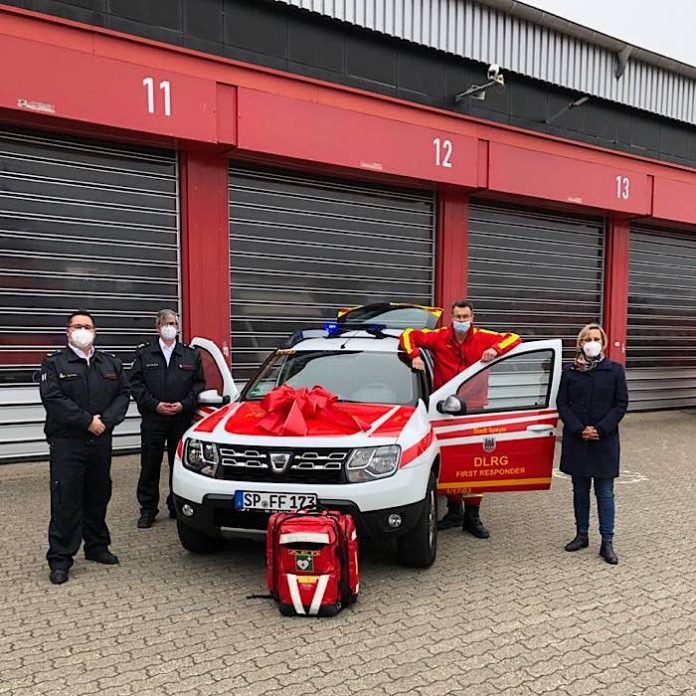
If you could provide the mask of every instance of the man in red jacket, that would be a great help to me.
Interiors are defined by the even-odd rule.
[[[401,347],[412,361],[412,368],[424,371],[425,365],[420,355],[420,348],[429,349],[434,361],[433,388],[437,390],[461,372],[478,361],[488,362],[512,349],[521,342],[521,338],[512,332],[503,334],[474,326],[474,308],[472,302],[461,300],[454,303],[451,309],[452,324],[435,330],[422,330],[408,329],[401,334],[400,343]],[[463,530],[479,538],[489,538],[489,532],[480,520],[479,509],[483,495],[467,495],[463,497],[464,507],[462,511],[462,496],[448,496],[448,512],[438,524],[440,530],[462,525]]]

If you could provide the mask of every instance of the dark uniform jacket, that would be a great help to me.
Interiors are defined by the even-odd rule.
[[[47,413],[45,432],[49,442],[54,438],[81,438],[91,436],[87,429],[94,415],[99,414],[109,433],[124,420],[129,402],[127,378],[119,358],[96,349],[89,363],[67,347],[50,354],[44,359],[41,372],[40,395]]]
[[[626,412],[629,401],[624,366],[605,358],[590,372],[577,371],[573,365],[565,368],[562,374],[557,402],[559,414],[564,424],[561,461],[560,468],[564,473],[577,476],[604,478],[616,478],[619,474],[620,445],[618,425]],[[586,426],[593,426],[598,430],[600,440],[582,440],[581,434]]]
[[[183,405],[183,414],[191,414],[196,406],[200,392],[205,389],[205,379],[200,355],[197,350],[177,341],[171,356],[169,367],[159,344],[159,340],[155,339],[152,343],[137,346],[134,362],[129,375],[131,392],[143,417],[170,418],[156,413],[157,403],[164,402],[172,403],[179,402]]]

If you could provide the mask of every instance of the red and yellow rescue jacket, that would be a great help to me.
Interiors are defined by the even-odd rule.
[[[521,342],[521,338],[515,333],[500,333],[473,326],[469,329],[463,342],[459,343],[455,337],[453,327],[450,325],[439,329],[429,330],[406,329],[401,335],[399,343],[410,359],[420,356],[420,348],[425,348],[431,351],[434,363],[433,386],[436,390],[452,379],[460,372],[480,360],[484,351],[492,347],[500,355],[506,353]]]

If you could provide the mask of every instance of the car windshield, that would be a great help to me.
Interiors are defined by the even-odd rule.
[[[339,351],[279,351],[265,364],[244,390],[243,400],[260,400],[274,388],[286,384],[295,388],[320,386],[337,395],[341,401],[372,403],[415,405],[419,396],[417,376],[396,352],[373,352],[343,350]]]

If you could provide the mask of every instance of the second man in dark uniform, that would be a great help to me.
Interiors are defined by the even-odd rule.
[[[183,434],[191,424],[199,393],[206,387],[200,354],[194,349],[176,340],[179,328],[177,314],[168,308],[158,312],[155,327],[159,336],[150,343],[138,346],[129,377],[132,395],[142,416],[141,429],[141,469],[137,489],[137,497],[140,507],[139,528],[150,528],[158,512],[160,471],[163,455],[166,447],[169,464],[169,492],[167,501],[170,517],[176,517],[171,488],[172,468],[177,445]]]

